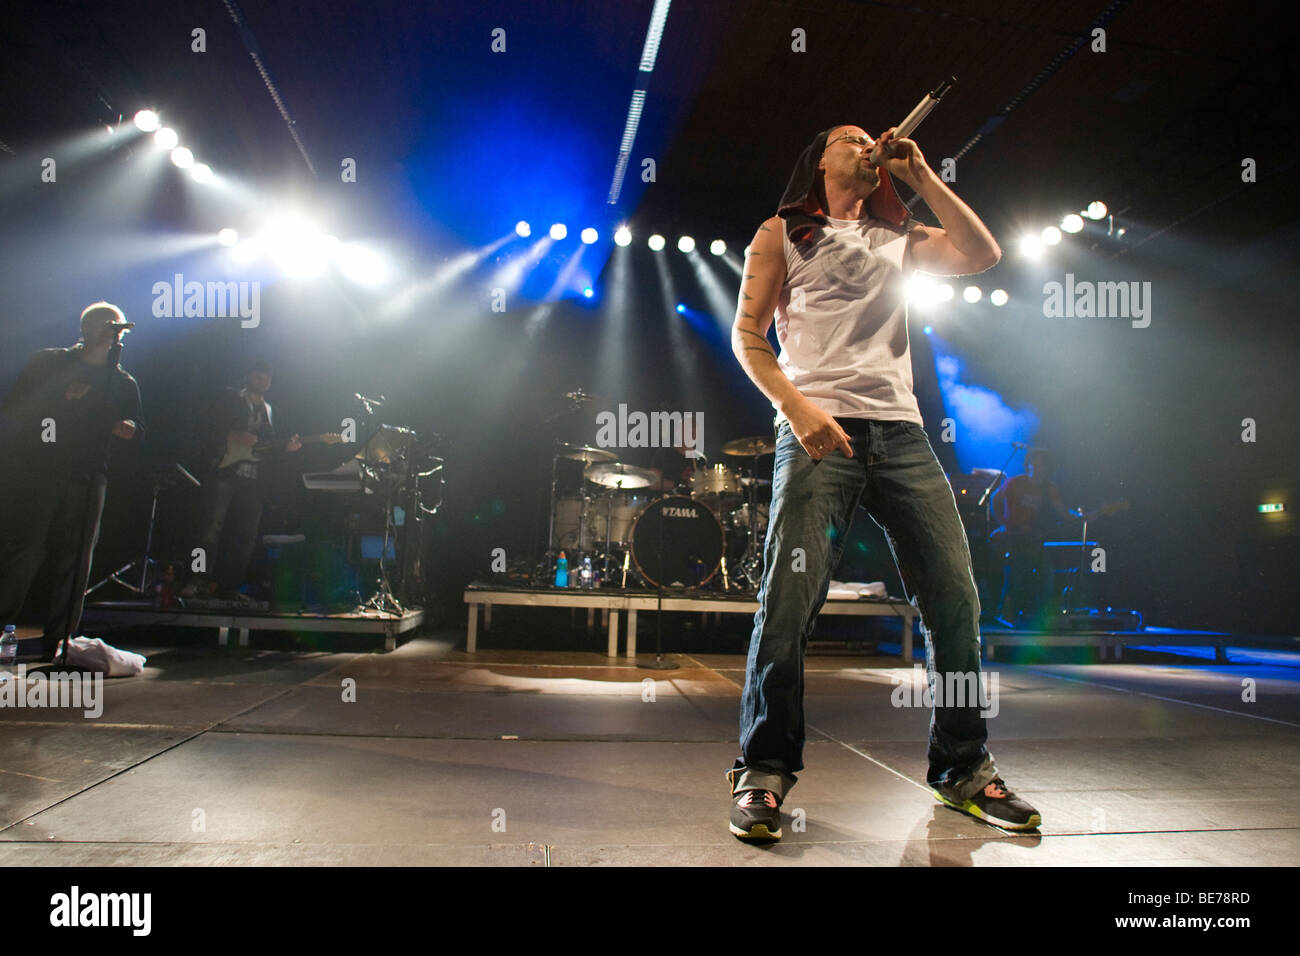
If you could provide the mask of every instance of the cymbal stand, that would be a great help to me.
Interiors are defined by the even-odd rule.
[[[357,608],[357,612],[374,611],[384,614],[400,615],[405,613],[405,609],[397,599],[392,589],[386,567],[386,559],[390,540],[395,537],[395,528],[392,508],[394,484],[391,480],[387,484],[384,503],[385,519],[385,532],[379,559],[379,576],[376,581],[377,589],[373,596]],[[363,482],[362,494],[364,497],[364,482],[366,477],[379,478],[373,473],[369,464],[363,461],[361,467]]]

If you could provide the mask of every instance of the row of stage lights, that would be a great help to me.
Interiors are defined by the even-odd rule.
[[[154,142],[159,148],[170,151],[170,158],[173,164],[182,169],[189,170],[192,179],[198,183],[207,183],[213,180],[213,171],[208,165],[196,162],[192,151],[186,147],[179,145],[179,136],[173,129],[163,126],[157,113],[149,108],[136,112],[133,121],[135,126],[144,133],[153,133]]]
[[[293,216],[282,216],[269,223],[259,235],[241,242],[238,232],[233,228],[223,228],[217,234],[218,244],[229,249],[235,261],[246,263],[260,257],[267,257],[288,276],[298,278],[318,276],[332,263],[347,278],[360,285],[377,286],[388,280],[392,270],[385,257],[376,250],[353,243],[341,243],[337,237],[325,234],[309,222]],[[144,108],[135,114],[132,122],[141,132],[153,134],[154,143],[161,149],[168,150],[173,164],[188,171],[196,183],[209,183],[215,178],[209,165],[196,163],[192,151],[179,144],[179,136],[173,129],[163,126],[157,112]]]
[[[632,243],[632,234],[627,226],[620,226],[613,235],[614,242],[623,248]],[[549,234],[554,241],[564,240],[568,234],[567,225],[560,223],[550,225]],[[677,249],[685,254],[696,250],[696,240],[690,236],[683,236],[678,239]],[[666,247],[667,241],[663,235],[655,234],[648,237],[647,244],[652,251],[661,251]],[[590,245],[598,241],[599,233],[595,228],[589,227],[581,231],[580,236],[582,243]],[[726,252],[727,246],[723,240],[717,239],[710,244],[709,251],[716,256],[721,256]],[[516,224],[515,231],[518,236],[526,238],[532,234],[531,224],[526,221],[521,221]]]
[[[1105,203],[1100,201],[1092,201],[1085,210],[1065,215],[1058,226],[1049,226],[1044,228],[1039,235],[1025,235],[1019,241],[1019,251],[1025,258],[1036,259],[1041,257],[1047,247],[1059,244],[1063,238],[1063,233],[1076,234],[1082,231],[1085,225],[1084,219],[1099,221],[1107,218],[1109,211]],[[1123,227],[1113,230],[1115,237],[1122,237],[1127,231]]]

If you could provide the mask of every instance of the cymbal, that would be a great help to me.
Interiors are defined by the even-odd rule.
[[[762,436],[755,436],[746,438],[736,439],[726,443],[722,447],[724,454],[742,457],[754,457],[769,454],[775,451],[775,442],[770,438]]]
[[[619,459],[617,455],[607,450],[588,446],[565,443],[557,443],[556,456],[589,464],[597,462],[615,462]]]
[[[661,473],[656,470],[628,465],[623,463],[599,463],[587,467],[584,471],[584,477],[593,483],[610,488],[633,489],[648,487],[661,481]]]

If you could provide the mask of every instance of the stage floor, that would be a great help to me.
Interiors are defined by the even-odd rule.
[[[144,676],[106,683],[103,716],[87,720],[79,710],[0,708],[0,865],[773,865],[1262,866],[1300,863],[1300,655],[1231,652],[1232,663],[987,665],[998,677],[998,714],[989,721],[991,749],[1008,783],[1037,806],[1045,818],[1041,834],[1012,836],[939,805],[924,785],[927,709],[891,706],[894,679],[914,676],[896,657],[809,657],[807,665],[807,767],[785,805],[785,839],[767,848],[741,844],[727,830],[729,799],[723,772],[736,756],[738,694],[745,660],[737,654],[674,654],[679,671],[649,671],[595,652],[481,650],[473,659],[463,652],[463,631],[415,639],[389,654],[284,653],[244,649],[141,648],[151,658]],[[356,679],[356,702],[341,700],[344,679]],[[1242,701],[1245,679],[1253,680],[1256,702]],[[796,810],[807,820],[802,833],[790,823]]]

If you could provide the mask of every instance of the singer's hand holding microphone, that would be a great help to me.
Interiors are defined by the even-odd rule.
[[[869,155],[868,161],[873,165],[884,169],[892,176],[915,188],[921,177],[929,168],[919,147],[914,140],[905,137],[894,140],[893,136],[897,128],[892,126],[881,137]]]

